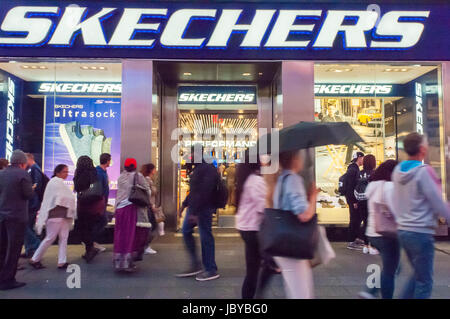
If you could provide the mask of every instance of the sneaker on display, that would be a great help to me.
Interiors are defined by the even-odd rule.
[[[365,246],[365,242],[362,240],[358,238],[354,241],[354,242],[359,245],[361,246]]]
[[[91,157],[91,146],[93,135],[83,135],[81,126],[78,121],[75,121],[59,125],[59,132],[62,139],[68,151],[73,163],[76,163],[78,158],[83,155]],[[89,129],[84,128],[84,132],[89,132]]]
[[[362,250],[363,253],[365,254],[369,254],[369,248],[370,247],[364,246]]]
[[[378,255],[379,253],[379,252],[376,248],[370,247],[369,248],[369,254],[372,255]]]

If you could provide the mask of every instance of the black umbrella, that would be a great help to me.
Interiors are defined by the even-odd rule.
[[[364,141],[347,122],[300,122],[300,123],[287,127],[279,131],[279,152],[289,151],[333,144],[336,145],[352,145],[360,143],[364,143]],[[271,134],[260,137],[259,143],[266,142],[267,144],[267,149],[268,153],[271,153]]]

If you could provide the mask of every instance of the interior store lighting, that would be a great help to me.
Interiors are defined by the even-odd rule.
[[[406,68],[387,68],[383,70],[385,71],[383,72],[406,72],[410,70]]]
[[[83,70],[106,70],[108,69],[104,66],[81,66],[80,68]]]
[[[334,72],[336,73],[349,72],[353,70],[349,68],[340,69],[336,68],[330,68],[332,69],[328,69],[327,72]]]
[[[183,75],[186,76],[190,76],[193,74],[189,72],[184,72]]]
[[[252,74],[248,73],[242,73],[243,76],[249,76]]]
[[[37,66],[39,65],[21,65],[21,68],[26,69],[31,69],[36,70],[38,69],[43,70],[48,69],[48,67],[43,65]]]

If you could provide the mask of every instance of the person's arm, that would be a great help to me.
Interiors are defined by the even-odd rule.
[[[30,177],[28,176],[27,176],[23,178],[22,179],[20,183],[21,184],[22,196],[24,199],[29,200],[33,197],[34,193],[32,186],[33,185]]]
[[[442,192],[440,186],[439,188],[438,179],[434,172],[429,170],[426,167],[421,169],[421,178],[419,178],[419,184],[425,196],[431,204],[432,207],[435,213],[441,217],[448,219],[450,219],[450,209],[448,204],[442,198]]]
[[[253,179],[252,180],[252,184],[249,188],[249,192],[250,198],[256,202],[256,213],[259,214],[264,214],[264,210],[266,205],[266,199],[267,189],[266,184],[263,178],[264,177],[258,177]]]
[[[313,191],[309,199],[307,197],[306,191],[302,182],[302,178],[294,178],[293,176],[289,176],[285,182],[286,184],[284,190],[285,191],[291,206],[292,212],[297,215],[297,216],[301,222],[307,222],[313,217],[315,213],[315,209],[317,194],[317,190]]]
[[[355,190],[358,179],[358,170],[352,166],[348,168],[347,177],[347,181],[346,179],[347,185],[346,190],[347,194],[346,194],[352,204],[356,204],[357,200],[354,194],[354,190]]]

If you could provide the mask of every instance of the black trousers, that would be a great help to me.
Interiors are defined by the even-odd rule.
[[[273,270],[269,268],[270,258],[261,256],[259,248],[258,237],[258,231],[240,231],[241,236],[244,241],[245,245],[246,271],[246,276],[243,283],[242,290],[242,299],[249,299],[260,298],[263,296],[263,292],[274,272]]]
[[[350,218],[349,228],[348,237],[348,241],[351,242],[355,241],[355,240],[360,234],[360,227],[362,219],[359,211],[357,207],[356,210],[353,205],[354,203],[349,201],[346,197],[347,202],[349,206]]]
[[[25,223],[5,219],[0,221],[0,285],[7,284],[14,282],[20,255],[24,240],[25,230],[27,224]]]
[[[96,238],[97,234],[98,225],[102,217],[98,216],[88,213],[82,213],[78,215],[78,218],[75,223],[75,228],[76,232],[80,239],[85,245],[86,252],[88,252],[93,248],[93,244]]]
[[[368,205],[367,201],[360,201],[358,204],[358,209],[362,224],[362,227],[360,227],[360,232],[358,236],[358,238],[362,239],[364,241],[365,245],[369,245],[369,241],[365,233],[366,232],[368,215]]]

